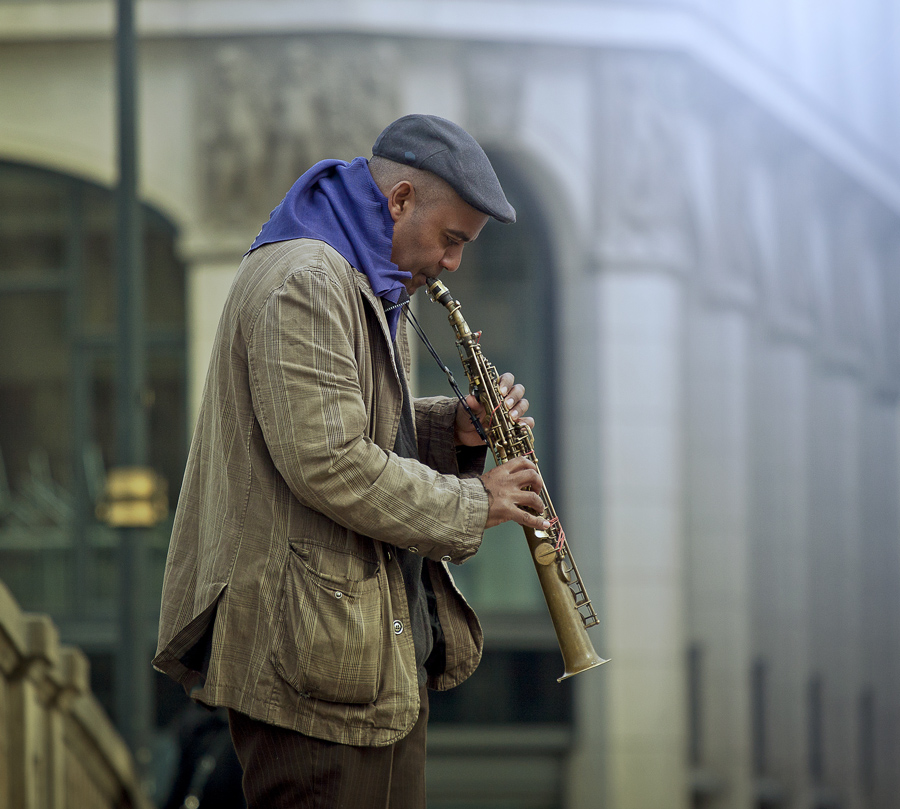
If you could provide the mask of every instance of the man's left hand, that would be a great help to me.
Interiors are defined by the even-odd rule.
[[[500,391],[504,398],[504,404],[513,420],[525,424],[530,428],[534,428],[534,419],[524,416],[529,406],[528,400],[524,398],[525,389],[523,385],[515,383],[514,376],[510,373],[505,373],[499,379],[498,383]],[[457,445],[472,446],[482,446],[483,442],[465,409],[459,404],[457,408],[455,427],[455,437]],[[467,403],[487,431],[491,416],[477,398],[471,394],[465,397]]]

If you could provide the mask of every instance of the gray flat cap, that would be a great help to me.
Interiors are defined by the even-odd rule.
[[[516,219],[515,211],[508,201],[486,154],[474,138],[458,125],[446,119],[431,115],[413,114],[402,117],[387,126],[374,142],[373,155],[431,172],[448,183],[464,201],[476,209],[504,223],[513,223]]]

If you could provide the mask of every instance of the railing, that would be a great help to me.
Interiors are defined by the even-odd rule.
[[[0,581],[0,809],[151,809],[151,805],[139,788],[131,754],[90,690],[87,657],[78,649],[60,645],[57,628],[48,616],[23,613],[5,586]]]

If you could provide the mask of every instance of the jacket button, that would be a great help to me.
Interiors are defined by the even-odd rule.
[[[393,630],[396,635],[402,634],[404,628],[402,622],[399,620],[395,620],[393,623]]]
[[[410,553],[417,554],[418,550],[417,546],[410,546],[408,549]]]
[[[334,596],[336,599],[340,599],[343,597],[343,593],[340,591],[334,591]]]

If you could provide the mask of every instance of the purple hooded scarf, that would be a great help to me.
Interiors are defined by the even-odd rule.
[[[248,252],[268,243],[305,238],[320,240],[331,246],[352,266],[366,275],[375,294],[395,304],[406,296],[405,281],[411,280],[411,274],[400,270],[391,260],[393,224],[386,198],[373,179],[366,158],[358,157],[350,163],[333,159],[321,161],[310,168],[295,182],[282,201],[273,211]],[[386,313],[392,338],[395,338],[401,309],[397,307]]]

